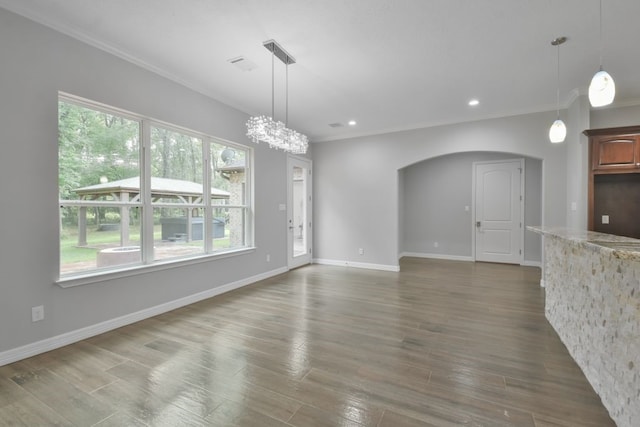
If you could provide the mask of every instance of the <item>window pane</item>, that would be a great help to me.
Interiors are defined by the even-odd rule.
[[[116,270],[121,267],[163,260],[197,257],[209,252],[246,247],[251,197],[247,163],[251,151],[231,143],[222,143],[211,137],[144,119],[133,113],[127,113],[62,94],[59,99],[59,147],[60,277],[90,272]],[[142,146],[149,147],[149,162],[142,168]],[[153,224],[141,224],[146,216]],[[150,131],[142,132],[143,123]],[[205,163],[205,153],[212,159]],[[143,211],[152,214],[142,216]],[[141,235],[148,232],[154,236]]]
[[[139,191],[139,123],[119,116],[60,101],[59,108],[59,200],[75,200],[79,199],[92,200],[129,200],[136,197]]]
[[[212,183],[214,188],[225,191],[227,195],[216,196],[215,191],[212,195],[212,204],[217,205],[245,205],[247,200],[246,191],[246,151],[236,148],[226,146],[213,142],[211,150]]]
[[[154,260],[161,260],[189,256],[200,255],[204,253],[204,240],[205,232],[203,213],[203,209],[154,208]]]
[[[240,248],[246,246],[245,227],[246,220],[244,208],[215,208],[213,211],[214,220],[213,237],[213,247],[214,251]]]
[[[123,207],[119,208],[102,207],[64,207],[60,209],[61,221],[60,244],[60,269],[61,275],[91,271],[100,268],[110,268],[141,262],[140,239],[140,217],[138,208]]]
[[[151,185],[152,201],[156,203],[192,203],[203,204],[203,143],[202,139],[177,132],[157,127],[151,127]]]

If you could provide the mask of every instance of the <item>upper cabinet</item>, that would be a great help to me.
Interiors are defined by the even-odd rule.
[[[610,234],[640,238],[640,173],[640,126],[587,130],[583,133],[589,137],[589,162],[590,166],[588,181],[588,229]]]
[[[588,136],[590,141],[590,152],[592,171],[594,174],[605,173],[640,173],[640,126],[617,128],[587,130],[583,133]]]

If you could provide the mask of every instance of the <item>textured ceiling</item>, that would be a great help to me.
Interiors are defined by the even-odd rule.
[[[139,64],[250,114],[271,114],[271,56],[261,42],[275,38],[298,62],[289,66],[289,125],[317,141],[555,109],[556,91],[556,49],[549,42],[561,34],[569,39],[561,48],[561,104],[566,105],[577,92],[584,93],[599,64],[599,0],[203,0],[0,0],[0,6],[18,13]],[[603,66],[614,77],[618,91],[616,105],[640,103],[640,57],[637,46],[640,39],[640,0],[603,0]],[[284,120],[284,64],[276,62],[276,119]],[[244,72],[228,61],[242,55],[258,67]],[[466,102],[477,97],[481,104],[471,109]],[[345,125],[351,119],[358,121],[355,127]],[[343,123],[344,127],[329,127],[333,123]]]

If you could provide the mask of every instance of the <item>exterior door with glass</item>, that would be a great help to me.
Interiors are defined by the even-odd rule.
[[[312,257],[312,244],[311,240],[312,212],[311,205],[312,201],[311,192],[312,187],[311,182],[311,161],[296,157],[288,156],[288,202],[287,207],[288,257],[288,266],[290,269],[311,263]]]

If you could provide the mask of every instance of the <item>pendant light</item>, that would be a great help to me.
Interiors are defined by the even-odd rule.
[[[593,107],[598,107],[608,105],[612,103],[615,97],[615,84],[613,79],[610,74],[603,70],[602,59],[603,44],[602,35],[602,0],[598,1],[600,6],[599,13],[600,41],[600,67],[598,72],[593,77],[590,84],[588,94],[590,102]]]
[[[549,138],[552,143],[561,143],[565,141],[567,130],[564,122],[560,119],[559,112],[560,86],[560,45],[566,42],[567,38],[563,36],[555,39],[550,44],[557,47],[557,117],[551,126],[549,130]]]

